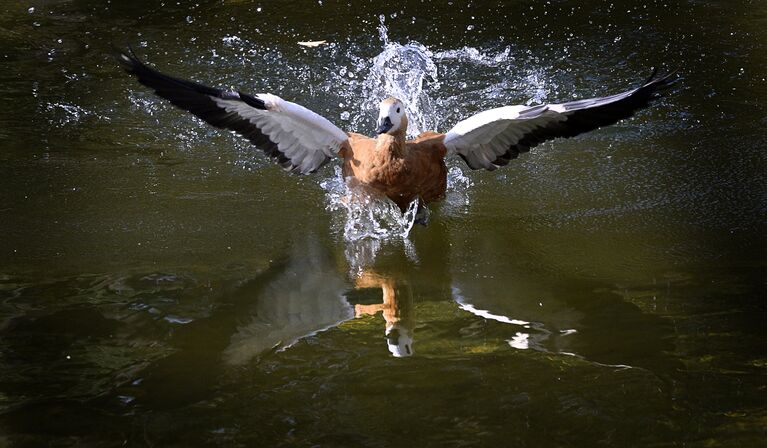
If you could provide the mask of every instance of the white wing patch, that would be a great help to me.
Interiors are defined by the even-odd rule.
[[[554,111],[550,111],[550,107],[531,107],[519,105],[491,109],[477,114],[456,124],[446,135],[444,142],[449,154],[457,154],[462,156],[472,169],[484,168],[492,171],[504,163],[500,160],[509,150],[509,148],[519,144],[526,135],[538,128],[544,127],[558,121],[564,121],[566,117]],[[536,111],[538,116],[532,117],[524,116],[527,111]]]
[[[315,171],[337,154],[341,147],[348,138],[346,134],[326,119],[303,107],[270,94],[250,95],[237,91],[227,91],[206,86],[199,83],[174,77],[160,72],[144,64],[132,53],[120,52],[118,59],[128,73],[136,76],[138,82],[154,90],[157,95],[168,100],[176,106],[193,114],[213,126],[240,134],[275,160],[285,169],[305,174]]]
[[[458,123],[445,135],[444,144],[449,154],[456,154],[462,157],[472,170],[482,168],[493,170],[508,163],[513,158],[546,140],[562,137],[567,138],[605,126],[610,125],[633,115],[636,111],[648,106],[652,101],[660,96],[660,92],[672,84],[674,72],[657,78],[655,70],[650,78],[640,87],[609,96],[573,101],[565,103],[536,106],[508,106],[482,112]]]
[[[279,152],[289,159],[293,167],[302,173],[312,172],[324,163],[325,159],[335,157],[340,149],[341,144],[349,138],[344,132],[323,117],[299,105],[270,94],[259,94],[255,96],[267,105],[267,110],[256,109],[241,101],[211,97],[214,102],[220,107],[228,112],[236,114],[250,122],[278,147]]]

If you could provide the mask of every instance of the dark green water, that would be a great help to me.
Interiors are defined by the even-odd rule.
[[[644,1],[384,2],[286,1],[108,2],[76,1],[6,2],[0,10],[0,394],[0,446],[262,446],[383,447],[436,446],[590,447],[599,446],[760,447],[767,443],[767,338],[765,291],[767,238],[767,5],[757,1]],[[312,177],[288,176],[244,142],[210,128],[158,100],[118,69],[109,51],[129,44],[159,69],[213,85],[276,93],[325,115],[345,130],[372,133],[375,105],[400,66],[408,67],[405,78],[423,81],[417,104],[422,124],[445,132],[454,122],[487,107],[615,93],[645,78],[651,66],[680,69],[682,79],[662,101],[629,121],[570,140],[547,143],[496,172],[471,172],[454,159],[450,164],[456,179],[445,204],[433,208],[429,227],[416,226],[407,238],[355,243],[344,239],[344,214],[326,194],[336,175],[330,166]],[[397,295],[400,332],[412,335],[412,357],[390,355],[384,317],[358,312],[381,301],[381,288],[361,288],[360,272],[392,285]],[[324,39],[330,44],[309,50],[296,43]]]

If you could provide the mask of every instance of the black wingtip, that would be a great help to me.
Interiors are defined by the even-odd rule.
[[[115,58],[126,71],[130,73],[135,73],[136,69],[142,67],[147,67],[138,57],[135,53],[131,45],[129,43],[127,46],[127,51],[124,49],[116,47],[113,47],[113,53]]]
[[[167,75],[147,65],[138,58],[130,45],[128,45],[128,50],[117,49],[116,59],[120,63],[127,73],[134,75],[140,83],[153,89],[159,95],[174,102],[174,99],[165,94],[171,90],[179,91],[193,91],[200,94],[216,97],[220,97],[223,92],[219,89],[212,88],[202,84]]]
[[[677,76],[680,70],[679,68],[675,68],[675,69],[669,72],[664,75],[658,75],[658,69],[654,67],[652,73],[642,85],[642,87],[653,87],[654,90],[663,89],[667,88],[679,81],[680,81],[681,77]]]
[[[131,56],[136,60],[139,60],[132,46],[133,45],[128,44],[127,46]]]
[[[652,67],[652,71],[651,75],[647,78],[643,84],[644,85],[646,85],[652,82],[655,78],[658,72],[658,68],[656,67]]]
[[[159,94],[163,96],[158,89],[172,87],[178,89],[192,90],[198,93],[225,99],[233,99],[240,100],[252,107],[263,110],[268,110],[265,102],[258,97],[241,92],[225,91],[213,88],[197,83],[176,78],[162,73],[148,66],[138,58],[131,45],[127,45],[127,51],[119,48],[114,48],[115,57],[118,62],[124,68],[126,72],[137,77],[139,82],[152,88]]]
[[[680,81],[684,78],[680,75],[681,67],[677,67],[671,71],[660,80],[665,83],[666,86],[670,86]]]
[[[239,99],[247,104],[252,107],[263,110],[267,110],[268,109],[264,101],[254,96],[247,94],[243,92],[238,91]]]

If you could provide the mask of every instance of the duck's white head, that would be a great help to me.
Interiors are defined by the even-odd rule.
[[[413,338],[410,330],[399,324],[395,324],[391,326],[387,326],[386,332],[387,346],[391,354],[395,357],[408,357],[413,355],[413,351],[412,346],[413,342]]]
[[[407,118],[405,114],[405,107],[401,100],[392,97],[388,97],[380,103],[379,112],[377,133],[381,134],[385,133],[390,134],[394,134],[398,132],[404,132],[407,127]]]

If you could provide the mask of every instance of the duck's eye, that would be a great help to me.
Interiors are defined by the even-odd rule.
[[[396,111],[398,113],[400,113],[400,108],[398,107]]]

